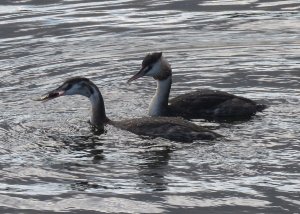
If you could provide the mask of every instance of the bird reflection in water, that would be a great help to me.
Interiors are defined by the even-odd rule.
[[[138,173],[141,180],[141,183],[140,183],[138,188],[143,189],[147,189],[151,191],[163,191],[167,190],[168,183],[167,182],[165,178],[165,175],[168,170],[168,165],[170,158],[170,154],[173,150],[168,146],[164,146],[166,147],[162,147],[156,148],[159,150],[155,150],[149,151],[145,150],[141,155],[140,158],[144,161],[138,165],[139,169],[139,173]]]

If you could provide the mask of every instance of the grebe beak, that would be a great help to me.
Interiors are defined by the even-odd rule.
[[[43,101],[45,102],[50,100],[64,95],[65,93],[65,91],[60,90],[56,89],[56,90],[51,91],[47,93],[36,99],[34,100],[37,101]]]
[[[149,70],[149,66],[145,66],[147,67],[143,67],[135,74],[126,82],[129,83],[139,78],[144,76]]]

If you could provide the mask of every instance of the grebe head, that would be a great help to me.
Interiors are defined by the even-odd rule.
[[[145,56],[142,62],[142,65],[140,70],[135,74],[127,81],[128,83],[141,77],[145,76],[149,76],[154,78],[155,79],[159,80],[163,80],[170,76],[171,74],[171,67],[167,60],[162,56],[162,52],[153,52],[155,53],[150,53]]]
[[[56,89],[49,92],[45,94],[40,98],[37,100],[43,101],[47,101],[61,96],[70,95],[81,95],[90,98],[98,89],[89,79],[81,77],[75,77],[67,80],[60,86]]]
[[[61,96],[68,95],[81,95],[89,98],[90,101],[92,105],[92,113],[90,121],[91,125],[95,126],[98,130],[102,130],[104,129],[104,125],[108,123],[110,121],[106,116],[104,102],[103,98],[98,88],[93,82],[86,78],[79,77],[76,77],[69,79],[66,81],[60,86],[54,90],[51,91],[36,100],[39,101],[47,101]]]

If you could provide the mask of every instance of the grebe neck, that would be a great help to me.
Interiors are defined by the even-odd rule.
[[[171,87],[172,81],[172,77],[170,74],[168,77],[162,80],[158,79],[157,80],[157,87],[156,92],[151,101],[148,112],[149,116],[162,116],[167,114],[168,108],[168,101]]]
[[[92,112],[90,121],[92,125],[96,126],[98,128],[104,128],[104,125],[108,123],[109,120],[106,115],[105,111],[105,107],[103,98],[98,88],[92,87],[93,92],[90,96],[89,99],[91,103],[92,107]]]

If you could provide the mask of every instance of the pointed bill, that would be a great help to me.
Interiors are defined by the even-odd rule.
[[[52,91],[43,95],[42,96],[35,99],[33,100],[36,101],[43,101],[45,102],[50,100],[64,95],[64,91],[59,91],[55,90],[53,91]]]
[[[139,78],[144,76],[147,72],[149,70],[149,66],[145,66],[147,67],[143,67],[135,74],[126,82],[129,83]]]

